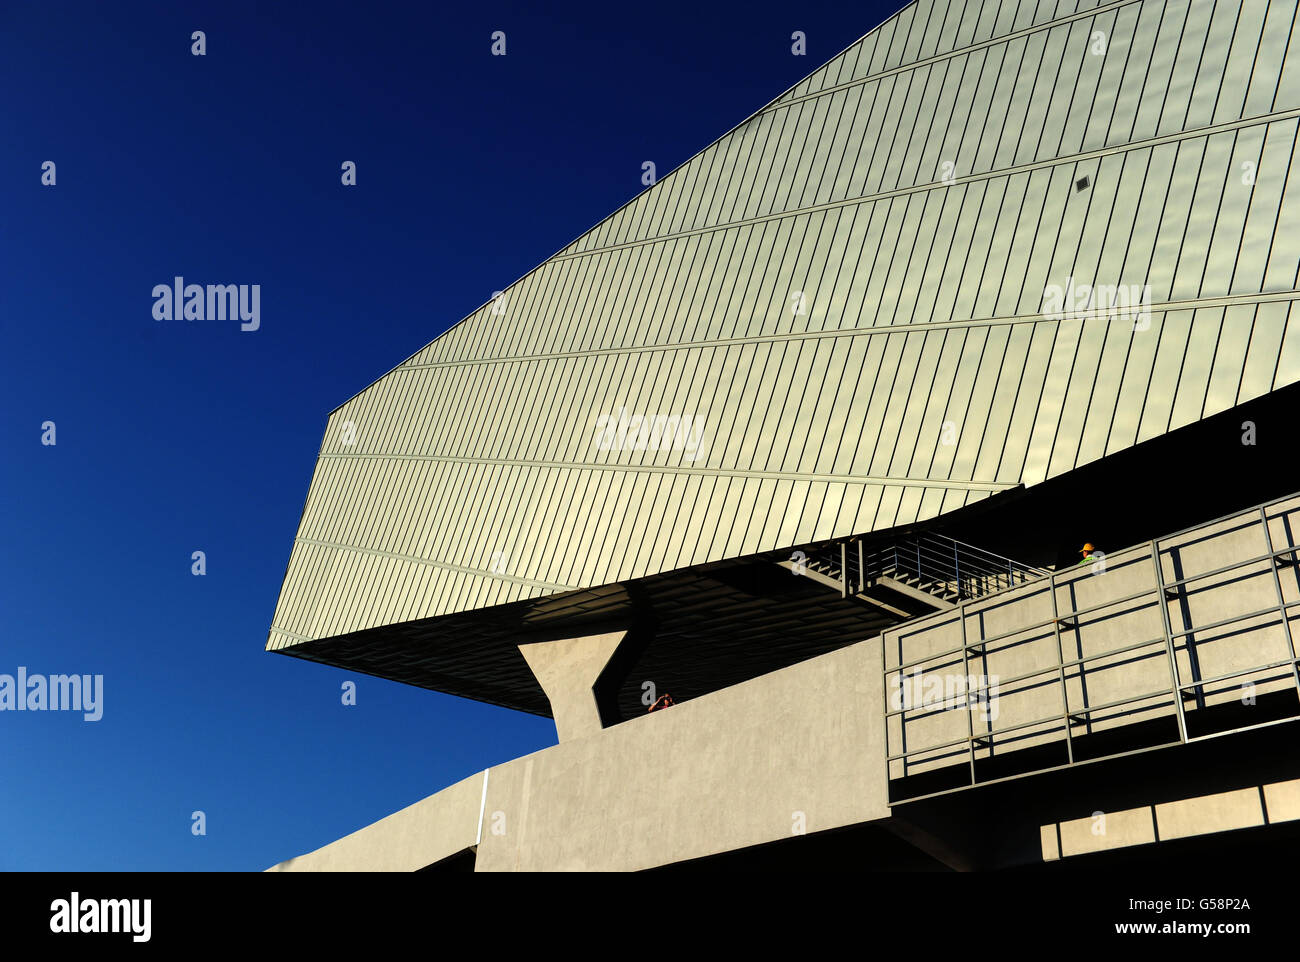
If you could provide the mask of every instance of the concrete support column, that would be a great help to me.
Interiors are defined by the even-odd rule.
[[[546,694],[551,705],[559,741],[563,742],[595,733],[603,728],[593,686],[628,632],[620,631],[522,645],[518,648]]]

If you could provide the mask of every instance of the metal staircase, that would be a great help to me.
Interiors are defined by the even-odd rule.
[[[885,543],[858,538],[796,551],[782,566],[840,591],[842,596],[860,599],[903,619],[953,607],[958,603],[1008,589],[1050,573],[939,534],[926,533]]]

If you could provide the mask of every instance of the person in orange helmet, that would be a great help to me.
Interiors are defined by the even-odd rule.
[[[1096,559],[1091,553],[1097,549],[1090,543],[1086,543],[1080,551],[1083,556],[1078,564],[1082,565],[1094,562]]]

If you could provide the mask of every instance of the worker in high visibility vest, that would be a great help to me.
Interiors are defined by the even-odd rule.
[[[1084,556],[1078,563],[1080,566],[1091,563],[1097,560],[1091,553],[1097,549],[1090,543],[1086,543],[1080,551]]]

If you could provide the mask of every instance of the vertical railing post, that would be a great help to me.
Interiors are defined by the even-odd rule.
[[[970,782],[971,786],[977,785],[976,770],[975,745],[976,741],[973,728],[973,714],[972,707],[969,703],[969,689],[970,671],[968,642],[966,624],[966,613],[965,604],[959,600],[955,610],[960,624],[960,634],[962,649],[963,668],[967,703],[965,711],[968,723],[968,737],[967,742]],[[990,750],[992,745],[992,737],[989,740]]]
[[[1156,585],[1155,596],[1161,615],[1171,678],[1171,690],[1179,729],[1180,739],[1184,744],[1188,741],[1187,730],[1175,647],[1172,638],[1172,629],[1168,603],[1160,557],[1159,543],[1153,539],[1149,544]]]
[[[1048,577],[1048,588],[1051,597],[1053,617],[1053,628],[1056,652],[1058,656],[1058,675],[1064,720],[1064,727],[1067,752],[1067,760],[1070,765],[1074,765],[1074,759],[1071,724],[1071,714],[1069,710],[1069,691],[1064,670],[1064,657],[1060,626],[1061,615],[1057,593],[1056,573]],[[1086,697],[1086,690],[1081,683],[1080,687],[1084,700],[1084,717],[1088,718],[1090,727],[1090,717]],[[1072,610],[1071,617],[1077,619]],[[1079,673],[1082,677],[1082,665]],[[1073,624],[1078,624],[1076,619]]]
[[[1280,584],[1280,580],[1277,567],[1277,556],[1269,529],[1266,508],[1262,506],[1259,510],[1266,549],[1269,556],[1269,567],[1274,585],[1278,604],[1278,611],[1289,652],[1293,677],[1296,682],[1298,694],[1300,692],[1300,665],[1297,661],[1297,653],[1288,618],[1287,608]]]

